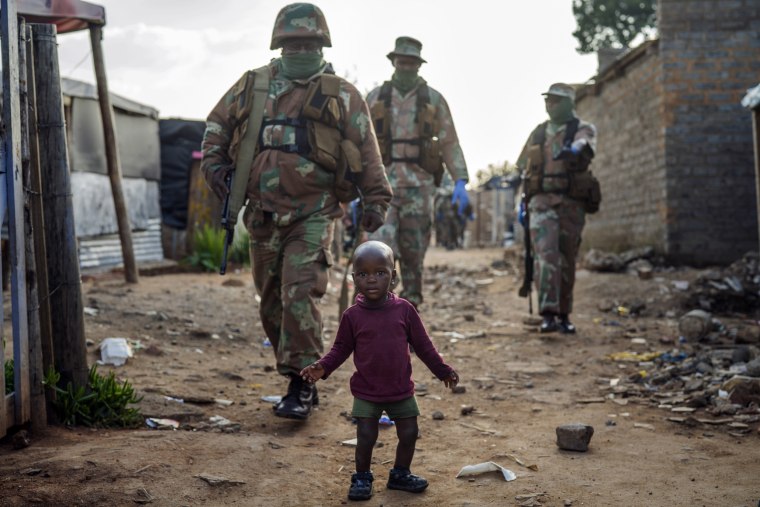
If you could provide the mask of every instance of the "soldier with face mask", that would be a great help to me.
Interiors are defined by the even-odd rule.
[[[531,134],[518,159],[517,165],[523,175],[523,195],[527,203],[530,237],[534,258],[534,277],[538,294],[539,310],[542,316],[540,331],[572,334],[577,331],[568,317],[572,311],[576,256],[579,249],[586,212],[596,212],[600,200],[598,185],[593,196],[589,188],[591,175],[588,168],[596,149],[596,130],[594,125],[578,119],[574,109],[575,92],[573,87],[563,83],[554,83],[544,95],[548,121],[538,126]]]
[[[403,289],[400,295],[417,307],[422,301],[422,273],[424,257],[430,241],[436,188],[440,183],[444,170],[448,170],[454,182],[454,188],[451,203],[456,205],[458,214],[464,218],[469,202],[465,186],[468,181],[468,172],[449,107],[443,96],[418,75],[421,64],[426,62],[421,56],[422,42],[410,37],[403,36],[396,39],[395,50],[387,55],[395,70],[391,80],[371,91],[367,98],[386,170],[394,194],[385,224],[369,237],[390,245],[399,261]]]
[[[318,360],[322,352],[322,317],[317,303],[326,291],[329,269],[333,262],[331,251],[334,219],[344,214],[339,204],[362,194],[364,211],[361,225],[370,232],[381,226],[392,196],[365,100],[352,84],[334,75],[331,65],[324,60],[322,47],[331,47],[330,35],[322,10],[310,3],[297,3],[283,7],[276,18],[270,49],[282,49],[281,57],[254,71],[248,71],[225,93],[209,115],[203,142],[202,170],[211,189],[223,200],[230,192],[231,221],[237,218],[236,210],[245,205],[243,218],[251,239],[250,248],[255,287],[261,299],[259,310],[262,324],[275,354],[277,371],[291,380],[285,397],[274,407],[276,416],[306,420],[318,399],[315,387],[303,381],[299,373],[306,366]]]

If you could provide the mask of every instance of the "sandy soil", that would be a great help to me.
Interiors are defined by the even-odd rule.
[[[629,377],[639,369],[636,363],[616,363],[606,356],[619,351],[667,350],[677,333],[678,296],[668,289],[669,281],[694,279],[696,270],[664,271],[649,281],[625,274],[578,273],[576,305],[577,336],[541,335],[523,321],[528,317],[526,300],[517,297],[516,261],[499,248],[448,252],[433,247],[427,256],[426,301],[420,311],[440,351],[458,370],[466,391],[457,395],[445,389],[415,357],[414,366],[422,417],[413,471],[431,481],[428,490],[419,496],[385,489],[396,443],[394,428],[382,428],[374,457],[375,495],[365,506],[422,506],[581,505],[594,506],[756,506],[760,497],[760,433],[755,422],[743,436],[722,425],[683,425],[667,420],[673,414],[645,397],[610,396],[610,379]],[[347,382],[353,368],[350,362],[320,386],[321,405],[305,424],[275,417],[263,396],[283,394],[287,382],[272,371],[273,358],[258,320],[249,271],[221,277],[215,274],[182,274],[142,277],[139,285],[127,286],[117,275],[85,278],[84,304],[99,311],[85,320],[91,362],[98,360],[97,344],[105,337],[127,337],[138,344],[133,358],[115,371],[144,394],[143,414],[180,421],[180,430],[106,430],[54,427],[31,438],[31,446],[15,451],[8,440],[0,442],[0,505],[186,506],[203,505],[273,506],[323,506],[347,504],[346,493],[353,466],[353,448],[340,443],[355,437],[355,427],[346,415],[352,404]],[[595,428],[588,453],[564,451],[556,446],[555,427],[568,422],[585,422]],[[454,478],[463,466],[492,460],[512,470],[518,478],[508,483],[496,472],[468,478]],[[337,299],[340,282],[338,272],[324,304],[328,347],[337,326]],[[607,302],[625,306],[644,302],[645,310],[637,317],[613,316],[598,309]],[[646,344],[632,345],[632,337],[645,338]],[[758,325],[737,317],[739,326]],[[431,418],[436,410],[445,415],[441,421]],[[537,469],[519,465],[512,456]],[[701,408],[695,415],[709,417]]]

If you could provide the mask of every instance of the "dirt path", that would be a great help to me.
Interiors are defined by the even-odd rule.
[[[433,248],[427,257],[426,302],[421,313],[439,349],[458,370],[467,392],[455,395],[444,388],[415,357],[414,366],[422,418],[413,471],[428,478],[431,487],[419,496],[384,488],[396,444],[393,428],[382,428],[374,459],[375,495],[367,506],[636,505],[671,506],[756,506],[760,497],[760,435],[756,421],[742,434],[724,425],[685,425],[667,420],[675,414],[652,403],[651,396],[624,396],[611,389],[611,379],[628,379],[642,368],[636,363],[613,362],[607,354],[623,351],[655,351],[672,347],[677,323],[670,312],[679,302],[663,287],[669,280],[694,278],[694,271],[659,273],[654,280],[579,271],[575,320],[580,332],[574,337],[540,335],[524,324],[527,302],[516,297],[517,281],[511,261],[504,265],[502,249],[447,252]],[[143,414],[181,421],[181,430],[104,430],[52,428],[44,435],[33,435],[31,447],[15,451],[7,440],[0,444],[0,505],[157,505],[322,506],[347,504],[346,489],[353,469],[353,448],[340,443],[356,436],[350,419],[349,362],[320,387],[321,406],[305,424],[276,418],[262,396],[282,394],[287,382],[271,371],[273,360],[258,319],[249,272],[225,276],[189,274],[142,277],[139,286],[129,287],[118,278],[98,277],[84,282],[85,305],[98,311],[85,319],[91,363],[97,359],[95,348],[102,338],[123,336],[140,343],[133,358],[116,372],[144,393]],[[587,453],[558,450],[554,428],[570,422],[585,422],[596,429]],[[507,483],[496,473],[456,479],[461,466],[494,460],[517,474],[517,480]],[[613,317],[597,308],[605,301],[644,303],[646,309],[640,317]],[[337,326],[337,285],[324,300],[328,347]],[[510,455],[537,466],[537,471],[515,463]],[[227,481],[214,486],[200,476],[214,476]],[[443,421],[431,418],[435,410],[445,415]],[[699,408],[695,417],[711,417]],[[463,416],[463,405],[474,410]]]

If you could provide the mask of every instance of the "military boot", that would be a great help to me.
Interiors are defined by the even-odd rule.
[[[559,325],[559,329],[561,333],[566,334],[575,334],[576,330],[575,326],[570,322],[568,314],[560,314]]]
[[[559,330],[560,328],[553,313],[546,312],[542,314],[542,321],[540,325],[540,333],[546,333],[555,332]]]
[[[287,393],[278,404],[273,407],[276,416],[294,419],[303,420],[307,419],[311,412],[312,407],[318,404],[318,399],[316,386],[305,381],[299,375],[291,375],[290,382]]]

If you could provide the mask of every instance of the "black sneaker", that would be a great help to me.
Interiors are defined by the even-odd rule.
[[[374,480],[372,472],[357,472],[351,475],[351,485],[349,489],[348,496],[349,500],[358,500],[358,501],[370,499],[373,493],[372,486],[373,480]]]
[[[554,314],[544,314],[542,317],[542,321],[540,327],[540,333],[546,333],[555,332],[559,330],[560,328],[555,318]]]
[[[426,489],[428,485],[428,480],[413,474],[408,470],[393,468],[390,472],[387,484],[387,489],[393,489],[416,493],[420,493]]]

